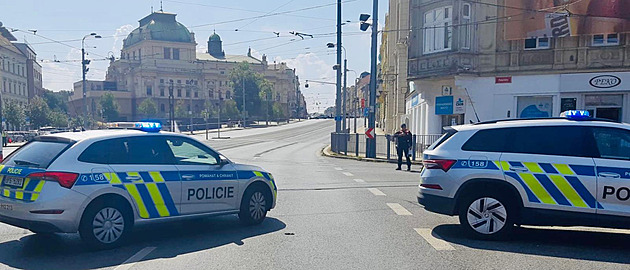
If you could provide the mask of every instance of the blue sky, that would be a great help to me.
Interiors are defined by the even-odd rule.
[[[273,1],[251,0],[218,1],[184,0],[163,0],[163,11],[177,13],[177,19],[195,33],[199,51],[204,51],[208,37],[215,30],[222,38],[226,54],[246,54],[249,46],[256,57],[266,53],[270,61],[287,62],[290,67],[296,68],[302,82],[307,79],[335,82],[335,74],[331,67],[336,63],[335,50],[326,48],[327,42],[336,42],[336,9],[334,0],[279,0]],[[112,54],[118,57],[123,40],[129,32],[138,26],[138,20],[149,14],[152,6],[154,10],[160,9],[160,0],[62,1],[44,1],[26,0],[16,1],[0,0],[0,20],[6,27],[20,29],[13,34],[22,42],[26,41],[32,44],[38,55],[38,60],[43,60],[44,87],[55,91],[72,89],[72,83],[81,79],[80,62],[55,63],[51,60],[80,60],[81,37],[91,32],[101,35],[102,39],[85,41],[92,62],[88,79],[104,80],[108,61],[97,61]],[[348,52],[348,67],[359,74],[364,71],[369,71],[370,45],[370,36],[368,32],[359,32],[358,17],[361,13],[372,13],[372,0],[343,0],[343,21],[352,21],[344,26],[344,45]],[[308,89],[301,88],[307,99],[310,112],[321,111],[334,104],[334,86],[311,83]],[[382,28],[388,4],[388,0],[380,0],[379,24]],[[316,35],[313,39],[308,38],[304,40],[291,35],[290,30]],[[302,11],[256,19],[252,17],[274,13],[297,11]],[[354,81],[355,73],[348,72],[349,86]],[[65,45],[53,42],[48,39],[63,41]],[[308,8],[325,5],[329,6],[304,10]],[[27,30],[38,30],[34,35]],[[279,38],[273,32],[280,32]]]

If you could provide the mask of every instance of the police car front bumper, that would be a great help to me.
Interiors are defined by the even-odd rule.
[[[418,202],[421,205],[428,211],[446,215],[452,216],[456,214],[455,204],[455,199],[436,195],[428,194],[420,189],[417,196]]]

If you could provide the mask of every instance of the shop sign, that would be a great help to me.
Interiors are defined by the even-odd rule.
[[[621,84],[621,79],[618,77],[611,75],[601,75],[599,76],[593,77],[589,82],[591,86],[598,88],[612,88],[617,86]]]
[[[438,115],[452,115],[454,111],[454,100],[453,96],[438,96],[437,98],[436,96],[435,109],[435,114]]]
[[[512,77],[510,76],[506,76],[508,77],[495,77],[495,84],[499,84],[512,83]]]
[[[577,99],[575,98],[561,98],[561,112],[563,112],[571,110],[576,110],[577,108]]]
[[[463,98],[459,97],[457,97],[455,101],[454,110],[454,114],[465,114],[465,102]]]

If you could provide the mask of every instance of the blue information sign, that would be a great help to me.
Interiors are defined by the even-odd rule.
[[[452,115],[453,113],[453,105],[454,101],[453,96],[438,96],[440,97],[436,97],[435,108],[435,114],[438,115]]]

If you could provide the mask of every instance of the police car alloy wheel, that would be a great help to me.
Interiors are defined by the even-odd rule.
[[[270,199],[264,189],[259,187],[255,187],[246,191],[243,197],[239,214],[239,217],[242,222],[247,225],[253,225],[261,223],[265,219],[267,212],[269,208],[267,203],[270,203]]]
[[[459,209],[459,215],[460,223],[466,233],[475,238],[490,240],[503,238],[513,227],[513,219],[514,212],[511,206],[510,201],[499,196],[481,195],[467,197]]]
[[[114,201],[113,202],[101,200],[89,206],[85,212],[80,225],[79,232],[82,239],[91,247],[95,249],[107,249],[117,247],[125,241],[132,227],[132,216],[130,210],[120,202]]]

